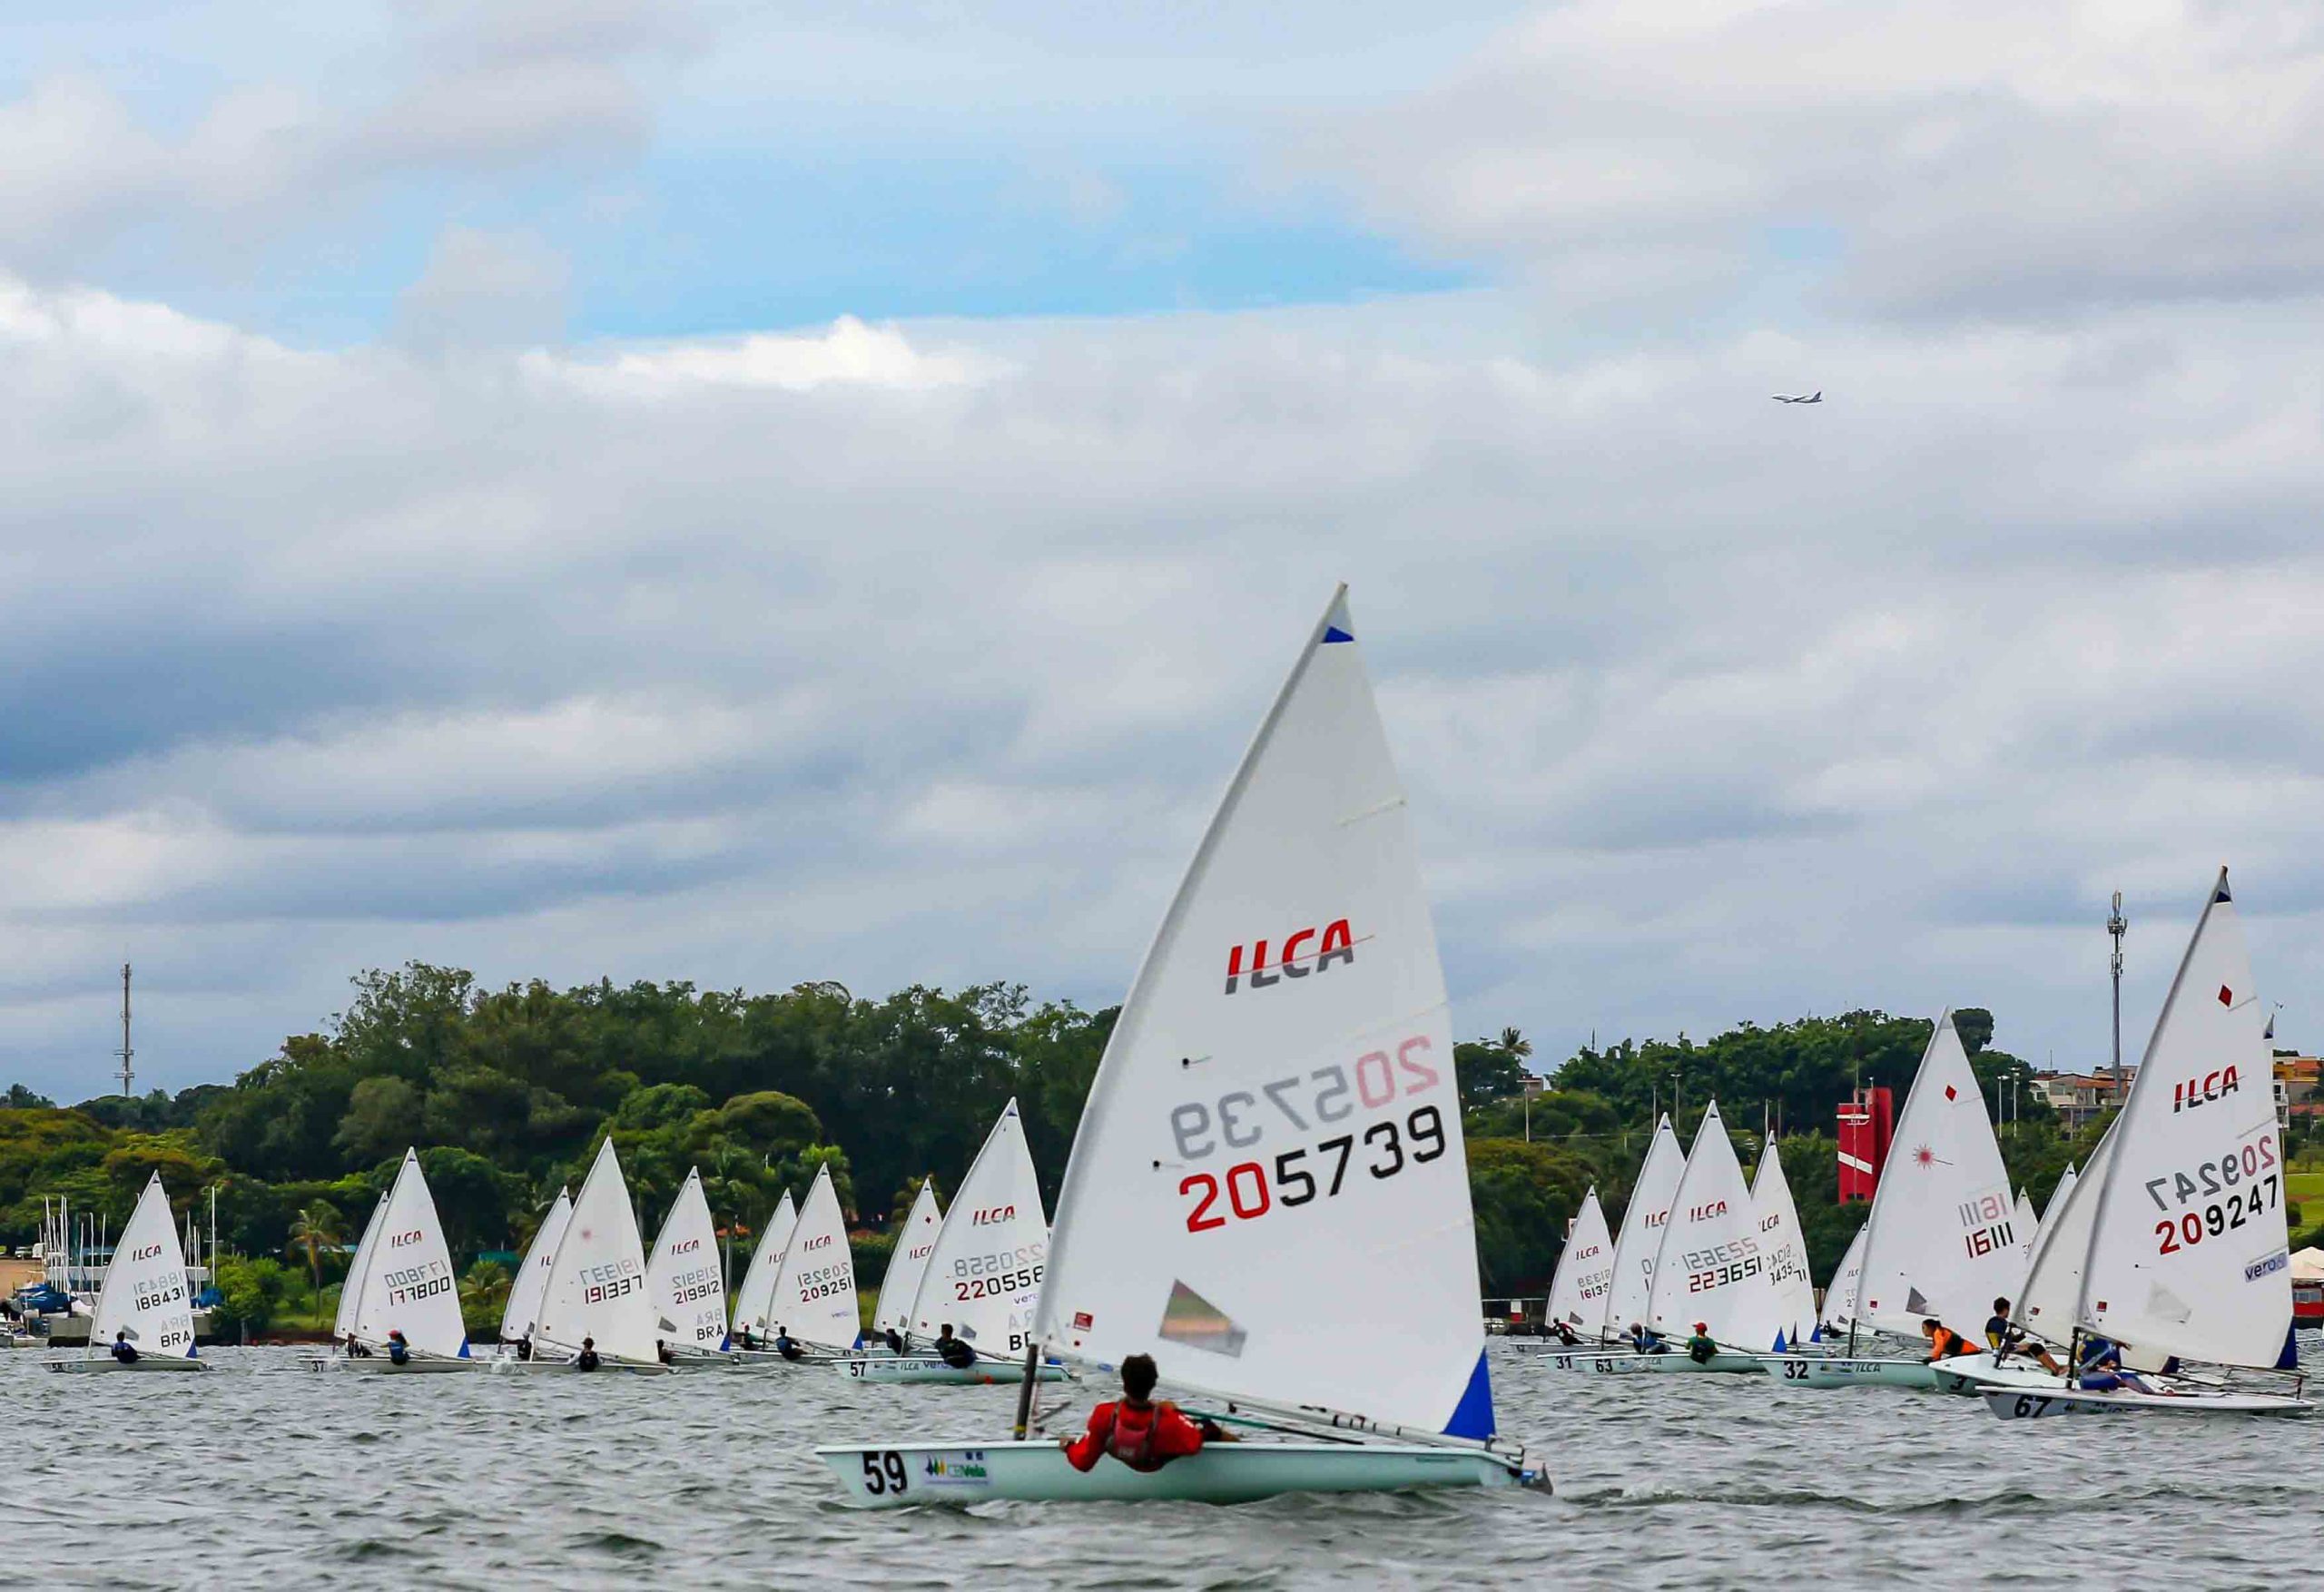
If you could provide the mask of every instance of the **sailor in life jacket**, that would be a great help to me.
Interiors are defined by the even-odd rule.
[[[1169,1401],[1153,1401],[1150,1397],[1158,1377],[1156,1363],[1148,1354],[1126,1356],[1120,1369],[1124,1395],[1119,1400],[1099,1403],[1091,1411],[1086,1431],[1077,1439],[1059,1439],[1067,1458],[1078,1471],[1092,1470],[1102,1455],[1109,1455],[1134,1470],[1152,1473],[1174,1459],[1198,1452],[1206,1442],[1230,1442],[1236,1440],[1207,1418],[1191,1421]]]
[[[1968,1340],[1945,1326],[1935,1318],[1925,1318],[1922,1326],[1923,1332],[1930,1346],[1929,1362],[1975,1352],[1975,1346]]]

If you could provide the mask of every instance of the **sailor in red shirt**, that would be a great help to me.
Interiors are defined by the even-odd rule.
[[[1079,1471],[1092,1470],[1101,1455],[1109,1454],[1136,1471],[1155,1472],[1173,1459],[1198,1452],[1206,1441],[1232,1441],[1232,1437],[1206,1417],[1197,1422],[1188,1420],[1172,1402],[1150,1400],[1158,1372],[1151,1356],[1137,1354],[1126,1357],[1120,1368],[1124,1395],[1120,1400],[1100,1403],[1092,1410],[1086,1432],[1078,1439],[1059,1439],[1068,1461]]]

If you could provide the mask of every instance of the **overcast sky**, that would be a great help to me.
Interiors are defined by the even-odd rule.
[[[0,1076],[74,1099],[103,1087],[123,958],[140,969],[139,1087],[226,1079],[344,1006],[350,973],[419,958],[506,980],[675,979],[752,989],[1009,979],[1096,1007],[1118,999],[1220,787],[1334,581],[1344,578],[1416,810],[1461,1031],[1523,1027],[1546,1062],[1582,1043],[1848,1009],[1989,1005],[2004,1047],[2082,1066],[2105,1056],[2107,892],[2130,899],[2126,1047],[2138,1049],[2215,866],[2230,863],[2284,1040],[2317,1043],[2324,894],[2324,10],[2301,0],[1492,5],[1050,4],[441,4],[15,6],[0,39]]]

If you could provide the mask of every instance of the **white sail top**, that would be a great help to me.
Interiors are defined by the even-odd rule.
[[[2081,1281],[2095,1222],[2099,1194],[2114,1136],[2111,1127],[2086,1164],[2086,1175],[2069,1185],[2063,1179],[2044,1216],[2022,1292],[2013,1299],[2012,1319],[2046,1340],[2063,1345],[2073,1338],[2081,1295]]]
[[[1826,1323],[1845,1328],[1852,1324],[1861,1281],[1862,1264],[1868,1228],[1868,1223],[1859,1225],[1825,1294],[1824,1320]]]
[[[2102,1184],[2078,1315],[2082,1325],[2142,1350],[2222,1364],[2273,1367],[2287,1340],[2291,1306],[2282,1147],[2273,1099],[2271,1059],[2240,924],[2222,869],[2194,932],[2110,1141],[2113,1148]]]
[[[385,1345],[391,1332],[400,1331],[409,1347],[418,1353],[445,1358],[468,1358],[469,1348],[447,1238],[415,1150],[409,1149],[389,1194],[359,1292],[351,1331],[361,1342]]]
[[[1600,1335],[1606,1340],[1626,1333],[1631,1324],[1645,1322],[1656,1255],[1687,1157],[1665,1113],[1660,1119],[1628,1203],[1613,1257],[1613,1273]]]
[[[1869,1214],[1856,1322],[1908,1338],[1918,1338],[1923,1320],[1934,1317],[1957,1332],[1971,1335],[1991,1314],[1991,1302],[2021,1282],[2027,1259],[2016,1231],[2013,1194],[1983,1097],[1948,1009],[1937,1022],[1902,1111]]]
[[[913,1304],[943,1221],[931,1177],[924,1177],[903,1224],[897,1234],[874,1311],[874,1329],[909,1332]]]
[[[195,1357],[194,1333],[186,1264],[176,1227],[158,1172],[150,1178],[129,1221],[118,1237],[91,1319],[89,1343],[92,1353],[103,1354],[123,1330],[139,1353],[187,1358]]]
[[[1545,1320],[1564,1322],[1578,1332],[1595,1335],[1602,1322],[1612,1275],[1613,1244],[1594,1185],[1587,1193],[1560,1254],[1545,1309]]]
[[[2029,1258],[2035,1240],[2038,1234],[2039,1223],[2026,1191],[2021,1186],[2014,1199],[2014,1219],[2019,1236],[2021,1248]]]
[[[773,1332],[771,1315],[777,1272],[797,1221],[797,1207],[791,1193],[787,1189],[759,1238],[743,1280],[734,1295],[733,1329],[763,1336]]]
[[[947,1322],[980,1354],[1006,1358],[1020,1356],[1027,1347],[1048,1257],[1048,1220],[1016,1102],[1011,1099],[956,1192],[953,1205],[935,1242],[912,1306],[909,1335],[919,1343],[934,1340]]]
[[[1771,1351],[1779,1328],[1778,1304],[1759,1233],[1759,1216],[1714,1100],[1703,1117],[1664,1227],[1649,1297],[1649,1324],[1662,1333],[1684,1333],[1699,1322],[1718,1342],[1753,1352]]]
[[[648,1261],[649,1295],[655,1312],[657,1332],[675,1351],[718,1351],[728,1346],[726,1296],[715,1228],[697,1169],[693,1167],[664,1223]]]
[[[1751,1196],[1757,1213],[1759,1243],[1768,1263],[1769,1281],[1776,1295],[1775,1318],[1787,1347],[1795,1346],[1811,1337],[1817,1325],[1815,1292],[1805,1236],[1774,1138],[1769,1138],[1754,1175]]]
[[[537,1336],[547,1344],[571,1354],[590,1338],[601,1358],[639,1363],[656,1363],[658,1332],[655,1312],[648,1294],[642,1240],[628,1192],[610,1136],[604,1141],[577,1197],[547,1276]]]
[[[854,1348],[861,1332],[854,1273],[844,1216],[827,1167],[820,1167],[776,1270],[771,1308],[773,1325],[803,1344],[842,1350]]]
[[[1167,1380],[1228,1397],[1333,1409],[1408,1428],[1482,1439],[1493,1426],[1447,996],[1405,804],[1341,589],[1312,633],[1233,778],[1132,985],[1095,1078],[1062,1185],[1039,1322],[1048,1346],[1086,1361],[1117,1363],[1133,1351],[1155,1353]]]
[[[384,1192],[374,1204],[342,1284],[333,1326],[334,1341],[342,1341],[352,1328],[357,1304],[367,1272],[370,1255],[388,1202],[389,1195]]]
[[[532,1334],[538,1321],[549,1272],[574,1208],[569,1191],[561,1188],[558,1196],[544,1217],[512,1282],[499,1332],[500,1341],[509,1343]]]
[[[2070,1162],[2042,1211],[2041,1220],[2044,1224],[2057,1212],[2078,1181],[2078,1176],[2075,1165]]]

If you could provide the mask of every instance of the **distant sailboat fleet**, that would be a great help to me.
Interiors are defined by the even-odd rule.
[[[941,1422],[942,1406],[866,1402],[868,1436],[816,1450],[851,1505],[1163,1499],[1239,1501],[1284,1493],[1547,1485],[1539,1459],[1500,1430],[1479,1312],[1477,1260],[1447,995],[1407,810],[1342,587],[1313,629],[1218,805],[1133,980],[1092,1083],[1050,1220],[1017,1102],[1002,1110],[945,1209],[931,1177],[916,1189],[865,1327],[844,1209],[829,1165],[819,1166],[800,1204],[784,1192],[731,1292],[701,1174],[689,1170],[648,1251],[614,1141],[600,1142],[577,1194],[557,1194],[513,1275],[496,1352],[468,1343],[446,1233],[414,1149],[369,1216],[319,1369],[378,1374],[805,1370],[862,1386],[1016,1385],[1014,1425]],[[2005,1420],[2081,1413],[2308,1413],[2290,1365],[2291,1312],[2282,1155],[2250,958],[2221,870],[2120,1117],[2079,1174],[2069,1166],[2041,1214],[2010,1181],[1968,1053],[1948,1012],[1934,1023],[1869,1212],[1818,1302],[1797,1206],[1770,1135],[1748,1177],[1715,1099],[1683,1150],[1669,1114],[1656,1123],[1615,1229],[1594,1186],[1581,1202],[1550,1289],[1543,1368],[1596,1375],[1741,1373],[1788,1389],[1911,1388],[1979,1397]],[[56,1371],[200,1370],[180,1238],[158,1175],[146,1185],[103,1280],[86,1355],[51,1361]],[[1131,1371],[1150,1356],[1210,1439],[1168,1464],[1081,1459],[1040,1435],[1039,1384]]]

